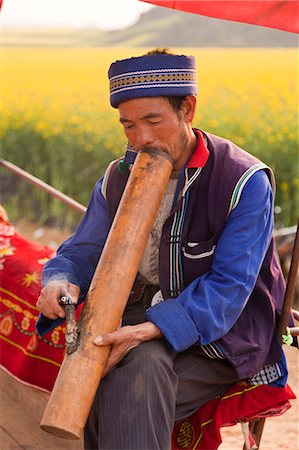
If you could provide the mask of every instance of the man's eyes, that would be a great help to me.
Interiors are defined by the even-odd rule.
[[[156,120],[154,121],[152,120],[148,122],[150,125],[156,125],[161,123],[161,120]]]
[[[147,123],[149,125],[153,125],[153,126],[157,125],[161,123],[161,122],[160,118],[159,120],[148,120]],[[124,123],[123,124],[123,125],[126,131],[127,130],[132,129],[135,125],[136,124]]]

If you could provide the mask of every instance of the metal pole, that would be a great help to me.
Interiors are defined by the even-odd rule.
[[[42,190],[48,193],[52,196],[58,199],[75,210],[83,214],[86,212],[86,207],[61,192],[38,178],[34,176],[10,162],[4,159],[0,159],[0,166],[5,168],[22,178],[26,180],[33,185],[37,186]]]

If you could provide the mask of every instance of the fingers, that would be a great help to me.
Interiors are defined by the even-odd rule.
[[[78,303],[79,296],[80,294],[80,290],[79,286],[76,285],[71,283],[67,283],[67,291],[64,293],[68,293],[73,299],[74,303]]]
[[[100,346],[111,346],[111,350],[109,355],[103,375],[104,376],[126,356],[128,352],[141,343],[150,340],[160,338],[163,336],[160,329],[156,325],[151,322],[146,322],[135,325],[127,326],[122,327],[115,331],[110,333],[105,333],[96,337],[93,341],[94,344]]]
[[[132,326],[124,326],[113,332],[100,335],[99,335],[94,339],[93,343],[97,345],[115,345],[122,344],[125,342],[130,342],[134,340],[135,338],[135,334]]]
[[[129,345],[133,342],[139,344],[144,341],[155,339],[163,336],[160,329],[156,325],[151,322],[147,321],[136,325],[130,325],[121,327],[117,330],[113,332],[100,335],[95,338],[93,342],[97,345],[116,345],[126,343]]]
[[[117,365],[128,353],[131,349],[139,345],[140,341],[137,340],[134,326],[125,326],[113,332],[100,335],[95,338],[93,342],[99,346],[106,346],[110,345],[111,349],[105,368],[101,377],[105,377],[107,373]]]
[[[42,290],[36,304],[37,307],[41,313],[50,319],[64,318],[65,314],[63,307],[58,303],[60,297],[67,294],[71,295],[76,303],[78,302],[78,298],[80,293],[80,288],[73,284],[69,283],[65,281],[54,281],[47,284]]]

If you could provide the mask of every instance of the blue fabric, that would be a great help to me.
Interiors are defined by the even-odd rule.
[[[267,176],[264,171],[259,171],[248,180],[243,190],[240,201],[228,218],[215,250],[211,271],[196,279],[175,299],[168,299],[146,310],[146,318],[156,324],[168,339],[171,346],[178,351],[183,351],[189,345],[196,343],[206,345],[225,335],[232,327],[242,312],[256,281],[257,275],[268,247],[273,229],[273,193]],[[194,326],[187,326],[182,329],[181,322],[188,324],[188,319],[193,321]],[[178,315],[178,307],[174,307],[174,303],[179,303],[182,307]]]
[[[153,55],[146,55],[117,61],[111,64],[108,74],[110,82],[110,103],[114,108],[118,108],[119,104],[130,99],[144,97],[169,96],[178,96],[197,95],[197,78],[195,58],[192,56],[161,54],[155,54]]]
[[[232,327],[242,312],[253,288],[260,268],[271,238],[273,227],[273,193],[267,176],[264,171],[259,171],[248,180],[243,190],[239,203],[229,216],[215,250],[211,271],[195,280],[175,299],[168,299],[148,309],[145,314],[146,319],[156,324],[161,330],[167,340],[175,351],[180,352],[195,344],[205,345],[211,343],[226,334]],[[282,350],[283,359],[280,365],[282,376],[270,385],[274,386],[285,386],[288,374],[286,360]]]
[[[283,358],[282,360],[279,364],[282,375],[282,376],[270,385],[274,386],[279,387],[284,387],[287,383],[288,375],[288,371],[286,358],[284,353],[282,349],[282,354]]]

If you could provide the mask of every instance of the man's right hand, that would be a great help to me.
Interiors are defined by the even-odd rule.
[[[51,281],[42,289],[36,305],[39,310],[42,314],[48,318],[53,320],[59,318],[57,317],[64,318],[65,314],[63,307],[59,304],[60,297],[67,294],[71,296],[76,304],[77,304],[80,292],[80,288],[76,285],[70,283],[66,281],[58,280],[56,281]]]

